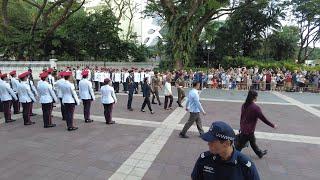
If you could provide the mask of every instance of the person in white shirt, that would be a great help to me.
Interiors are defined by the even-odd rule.
[[[145,74],[144,68],[141,68],[140,75],[140,81],[141,91],[142,93],[142,89],[145,76],[146,72]]]
[[[48,82],[51,86],[52,88],[56,87],[54,86],[55,84],[55,80],[54,76],[52,76],[53,69],[51,68],[50,67],[47,71],[48,75],[48,79],[47,77],[48,81],[47,79]]]
[[[31,125],[36,123],[30,120],[30,114],[32,106],[32,103],[37,101],[36,100],[35,97],[30,88],[30,84],[28,81],[28,77],[30,73],[31,72],[27,71],[19,75],[18,78],[20,79],[21,83],[20,82],[17,88],[17,92],[19,99],[19,100],[22,105],[23,109],[23,113],[24,125]]]
[[[31,91],[36,99],[37,96],[38,98],[38,93],[35,86],[34,85],[32,74],[32,71],[29,71],[30,75],[29,73],[29,77],[27,81],[27,82],[29,86],[28,87]],[[30,114],[31,116],[35,116],[36,114],[32,112],[33,108],[33,103],[36,101],[32,102],[31,103],[31,107]]]
[[[126,94],[128,90],[128,82],[127,84],[126,80],[129,76],[131,74],[129,73],[127,68],[124,68],[124,71],[122,75],[123,90]]]
[[[48,75],[50,75],[46,72],[44,72],[40,74],[40,79],[41,79],[38,83],[37,87],[39,95],[39,102],[41,103],[42,107],[43,116],[44,128],[51,128],[56,126],[56,124],[52,124],[52,116],[53,103],[57,102],[58,101],[54,91],[53,90],[52,86],[47,82]]]
[[[62,71],[58,74],[60,77],[59,81],[58,79],[57,81],[55,85],[55,86],[57,93],[57,97],[59,98],[60,102],[60,108],[62,116],[62,120],[66,120],[65,109],[64,104],[62,102],[62,98],[61,85],[65,83],[64,74],[66,72]]]
[[[89,72],[86,70],[84,70],[81,75],[82,75],[83,79],[79,81],[79,91],[80,99],[82,99],[83,103],[83,111],[85,122],[86,123],[90,123],[94,121],[90,119],[90,110],[92,101],[96,100],[95,99],[94,91],[93,90],[91,81],[87,80]]]
[[[16,71],[14,71],[16,70],[12,71],[9,73],[11,77],[10,80],[10,86],[16,94],[17,95],[17,88],[19,83],[20,83],[18,79],[16,77]],[[20,106],[19,97],[17,96],[18,98],[17,100],[13,100],[13,104],[12,102],[13,106],[14,114],[19,114],[20,112]]]
[[[77,84],[77,89],[79,89],[79,83],[82,77],[81,76],[82,71],[81,70],[79,66],[77,66],[76,73],[75,72],[75,77]]]
[[[3,110],[5,119],[5,123],[15,122],[14,121],[16,120],[12,120],[11,117],[11,110],[12,100],[18,100],[18,99],[15,93],[10,87],[10,85],[5,81],[8,81],[8,78],[6,73],[1,75],[0,84],[0,98],[3,106]]]
[[[121,80],[121,71],[120,73],[119,69],[116,69],[114,73],[112,74],[113,78],[113,86],[114,84],[115,93],[119,93],[119,87]]]
[[[106,122],[106,124],[115,124],[115,121],[112,120],[112,114],[113,106],[116,102],[117,104],[117,99],[114,90],[114,88],[110,86],[111,82],[108,78],[104,80],[105,85],[101,87],[101,101],[104,107],[104,114]]]
[[[99,75],[100,89],[104,84],[104,80],[107,76],[106,69],[105,68],[101,68],[100,77]]]
[[[74,85],[70,81],[72,76],[72,72],[69,71],[64,73],[64,79],[66,80],[62,85],[61,83],[60,88],[62,95],[62,103],[63,103],[65,108],[65,112],[67,127],[68,131],[73,131],[78,129],[78,127],[75,127],[73,123],[73,118],[75,107],[75,105],[80,105],[80,102],[76,93]]]
[[[197,126],[200,136],[204,133],[204,129],[203,131],[200,115],[200,112],[202,112],[204,116],[206,113],[203,108],[200,102],[199,92],[198,91],[200,88],[200,83],[198,82],[193,82],[193,89],[189,92],[187,101],[186,106],[186,111],[189,111],[190,113],[190,114],[189,118],[179,135],[182,138],[188,138],[188,136],[186,134],[188,130],[193,124],[195,121]]]
[[[137,67],[134,71],[133,75],[134,79],[135,87],[135,94],[138,94],[139,90],[140,77],[140,73],[136,70],[138,70]]]
[[[171,80],[168,76],[166,79],[166,81],[164,87],[164,94],[165,98],[164,107],[165,110],[171,110],[172,108],[173,97],[172,92],[171,84]],[[168,106],[168,101],[170,98],[170,102]]]

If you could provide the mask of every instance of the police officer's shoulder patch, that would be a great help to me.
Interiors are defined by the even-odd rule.
[[[200,154],[200,158],[203,159],[206,157],[207,157],[211,154],[210,151],[205,151],[207,152],[204,152]]]
[[[238,162],[242,165],[246,167],[251,168],[252,165],[252,161],[245,155],[241,153],[239,153],[238,158]]]

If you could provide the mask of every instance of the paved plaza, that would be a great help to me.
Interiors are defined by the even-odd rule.
[[[168,112],[158,105],[152,105],[156,114],[151,115],[147,108],[145,113],[139,111],[143,100],[141,94],[135,95],[133,101],[134,112],[126,110],[127,95],[122,93],[117,95],[118,101],[114,108],[113,117],[117,124],[109,126],[104,123],[103,111],[99,93],[91,109],[91,116],[95,123],[85,124],[83,118],[83,105],[77,106],[75,112],[76,125],[80,129],[72,132],[66,131],[66,123],[61,120],[60,105],[53,109],[53,120],[57,127],[44,130],[40,105],[35,103],[34,110],[38,115],[31,118],[37,123],[32,126],[24,126],[21,115],[14,115],[16,122],[4,125],[3,112],[0,116],[0,180],[95,180],[110,179],[119,180],[123,179],[168,180],[182,180],[189,179],[193,167],[200,153],[208,150],[207,144],[200,139],[195,125],[188,131],[189,139],[182,139],[177,135],[188,118],[188,114],[184,108],[177,107],[176,96],[173,103],[174,109]],[[267,118],[278,125],[278,129],[274,130],[260,121],[258,122],[256,133],[258,144],[263,149],[268,149],[268,154],[260,160],[249,147],[242,151],[254,161],[263,180],[318,180],[320,176],[320,95],[309,93],[259,92],[258,102]],[[246,97],[247,91],[235,91],[204,89],[200,95],[202,104],[208,115],[202,117],[204,129],[207,130],[213,121],[221,120],[230,124],[235,130],[239,129],[240,113],[240,108]],[[174,89],[174,96],[178,95]],[[162,103],[165,98],[161,97]]]

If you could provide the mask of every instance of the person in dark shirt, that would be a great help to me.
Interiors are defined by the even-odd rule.
[[[259,158],[261,158],[265,155],[267,154],[267,150],[263,150],[263,151],[258,147],[256,143],[256,139],[254,134],[256,126],[258,119],[262,120],[263,122],[273,128],[277,128],[277,125],[274,124],[269,121],[263,114],[260,108],[260,107],[255,104],[256,100],[257,100],[258,94],[255,90],[250,90],[247,97],[246,101],[242,106],[241,112],[240,127],[240,133],[239,138],[236,144],[236,148],[239,152],[240,151],[244,148],[247,142],[249,141],[251,146],[253,150]]]
[[[254,163],[245,155],[238,151],[233,147],[233,143],[235,136],[233,129],[227,124],[221,121],[215,121],[211,126],[208,132],[203,134],[201,137],[204,141],[208,142],[209,151],[200,154],[200,156],[197,161],[192,172],[191,177],[192,180],[260,180],[258,172]]]
[[[151,114],[155,114],[154,113],[151,107],[150,99],[150,95],[152,92],[150,85],[148,82],[148,77],[145,77],[144,80],[142,88],[143,93],[144,101],[142,105],[141,110],[143,112],[145,112],[144,107],[145,109],[146,104],[147,105],[151,113]]]

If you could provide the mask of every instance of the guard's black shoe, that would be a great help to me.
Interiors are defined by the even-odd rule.
[[[5,123],[9,123],[17,121],[15,120],[12,119],[5,121]]]
[[[111,122],[106,122],[106,124],[111,125],[111,124],[115,124],[115,121],[109,121]]]
[[[84,121],[86,122],[84,123],[92,123],[94,121],[89,119]]]
[[[141,109],[141,112],[145,112],[145,110]]]
[[[70,127],[69,126],[68,131],[73,131],[78,129],[78,127]]]

